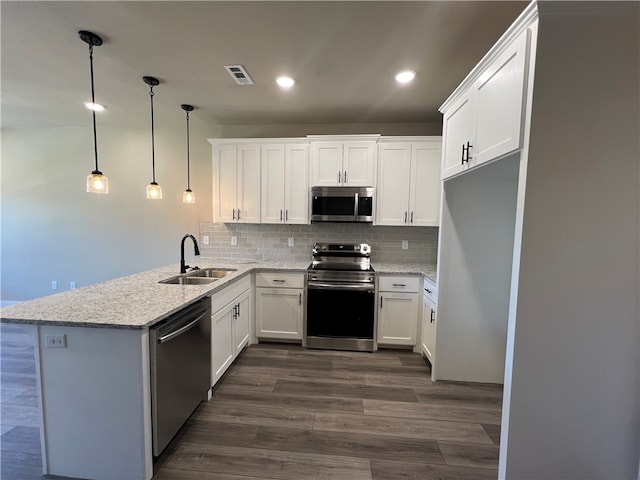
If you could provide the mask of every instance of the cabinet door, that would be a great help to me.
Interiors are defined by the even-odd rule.
[[[523,119],[523,106],[525,86],[525,70],[527,53],[527,31],[525,31],[501,54],[492,62],[475,83],[474,102],[477,126],[475,144],[475,150],[472,150],[473,162],[476,165],[507,154],[517,150],[521,147],[521,135]]]
[[[239,144],[237,148],[238,176],[238,193],[237,214],[236,219],[242,223],[260,223],[260,205],[261,195],[260,190],[261,178],[260,173],[261,169],[260,152],[260,145],[245,145]]]
[[[282,223],[284,219],[285,197],[285,149],[284,145],[278,144],[270,145],[262,145],[262,182],[261,223]]]
[[[302,339],[302,301],[303,289],[263,288],[256,288],[256,318],[257,330],[256,335],[260,337],[284,339]]]
[[[250,297],[251,299],[250,291],[247,291],[236,299],[235,303],[236,309],[233,320],[234,357],[248,344],[250,332],[251,306]]]
[[[435,321],[436,319],[436,307],[425,297],[423,297],[422,333],[421,334],[421,351],[429,360],[433,366],[435,355],[435,345],[436,331],[435,333],[436,325]]]
[[[228,145],[215,145],[213,157],[213,210],[215,222],[230,222],[235,221],[237,206],[237,178],[236,145]]]
[[[462,148],[467,145],[468,141],[471,145],[471,158],[475,155],[474,134],[473,129],[475,124],[472,109],[472,90],[470,89],[451,106],[449,110],[444,113],[443,126],[442,179],[445,179],[462,171],[468,168],[469,164],[468,162],[463,163],[463,153]]]
[[[342,175],[343,144],[340,142],[315,142],[311,144],[311,186],[336,186],[341,185]]]
[[[291,224],[309,224],[309,191],[308,182],[309,160],[309,146],[304,144],[285,145],[284,206],[285,204],[285,222]]]
[[[211,368],[212,380],[212,387],[217,381],[221,377],[232,362],[234,357],[234,352],[233,335],[232,331],[233,327],[233,303],[228,306],[223,308],[212,316],[211,352],[212,370]]]
[[[376,225],[406,225],[408,220],[408,208],[411,165],[411,143],[381,143],[379,147],[378,166],[379,178],[376,197]]]
[[[379,295],[378,336],[377,341],[381,344],[408,345],[416,345],[416,336],[418,317],[418,294],[393,293],[381,292]]]
[[[365,142],[353,141],[355,142],[345,142],[343,149],[343,159],[342,166],[343,168],[341,185],[356,186],[374,186],[376,178],[376,142],[369,141]]]
[[[441,154],[441,142],[433,142],[417,143],[412,145],[411,162],[411,183],[409,199],[409,224],[415,226],[438,226],[441,196],[441,180],[440,176]]]

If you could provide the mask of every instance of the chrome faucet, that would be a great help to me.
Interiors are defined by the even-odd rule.
[[[180,269],[180,273],[182,274],[186,273],[186,269],[191,267],[185,265],[184,250],[185,240],[188,238],[192,238],[194,245],[194,255],[199,256],[200,254],[199,247],[195,237],[191,234],[187,234],[183,236],[181,243],[181,252]],[[194,269],[196,268],[198,267],[194,267]]]

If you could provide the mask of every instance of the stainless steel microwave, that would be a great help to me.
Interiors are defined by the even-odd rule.
[[[354,222],[373,223],[374,211],[375,204],[373,187],[352,187],[325,186],[321,187],[312,187],[311,192],[311,222]]]

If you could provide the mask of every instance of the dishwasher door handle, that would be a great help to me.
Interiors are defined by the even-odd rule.
[[[193,321],[174,331],[162,336],[162,337],[158,338],[157,343],[160,344],[165,343],[177,337],[186,332],[197,325],[201,320],[209,314],[209,311],[203,313],[194,320]]]

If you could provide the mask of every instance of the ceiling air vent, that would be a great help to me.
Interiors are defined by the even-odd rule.
[[[235,81],[237,83],[240,85],[250,85],[254,84],[253,80],[249,76],[249,75],[246,71],[242,65],[231,65],[224,67]]]

